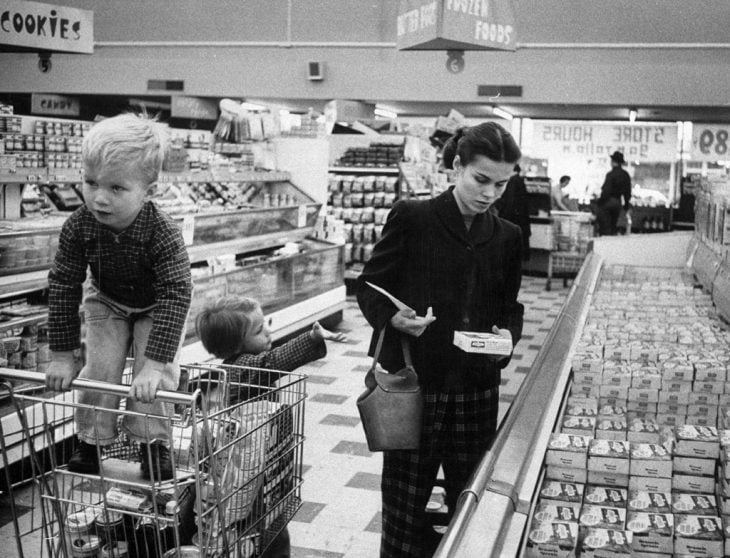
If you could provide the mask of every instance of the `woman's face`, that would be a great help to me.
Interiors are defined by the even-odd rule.
[[[454,160],[454,168],[456,172],[454,195],[462,215],[472,215],[486,212],[493,203],[497,201],[504,192],[506,184],[512,173],[514,163],[500,162],[494,161],[485,156],[477,155],[469,165],[463,166],[458,156]]]

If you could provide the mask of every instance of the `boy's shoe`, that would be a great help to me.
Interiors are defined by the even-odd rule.
[[[99,473],[99,457],[97,451],[97,446],[89,444],[77,439],[77,445],[67,464],[70,471],[78,473],[95,475]]]
[[[173,472],[169,449],[162,442],[154,442],[149,445],[145,443],[140,443],[140,449],[141,471],[144,479],[156,481],[168,480],[173,478]],[[149,461],[151,456],[151,464]],[[151,471],[153,475],[150,475]]]

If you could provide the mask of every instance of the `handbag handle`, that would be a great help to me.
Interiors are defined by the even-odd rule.
[[[400,336],[401,345],[406,366],[413,368],[412,360],[411,359],[410,346],[408,340],[401,333]],[[377,365],[379,356],[381,351],[387,325],[381,329],[373,357],[373,362],[371,370],[375,370]]]

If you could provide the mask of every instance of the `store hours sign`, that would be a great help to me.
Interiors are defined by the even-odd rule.
[[[730,136],[730,125],[693,124],[692,150],[691,157],[693,161],[704,161],[708,162],[725,161],[730,160],[729,138]]]
[[[613,151],[621,151],[628,161],[653,162],[674,162],[677,157],[677,125],[668,125],[607,123],[607,124],[576,121],[534,121],[532,143],[530,151],[532,156],[552,159],[582,157],[594,159],[605,159],[607,163]]]

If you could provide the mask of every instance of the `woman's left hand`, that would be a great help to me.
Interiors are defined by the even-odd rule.
[[[500,329],[495,325],[492,329],[492,333],[499,335],[504,338],[508,339],[513,348],[514,345],[511,332],[507,329]],[[508,359],[508,356],[500,355],[490,355],[489,358],[498,363]]]

